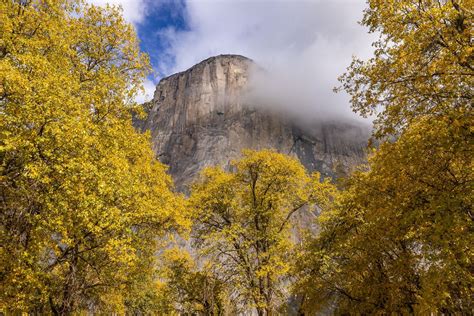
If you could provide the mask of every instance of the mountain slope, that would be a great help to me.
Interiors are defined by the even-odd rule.
[[[334,176],[336,169],[347,171],[350,167],[363,162],[365,157],[364,151],[369,133],[368,129],[363,125],[335,122],[314,123],[309,129],[288,119],[284,115],[270,112],[268,108],[263,109],[256,104],[248,104],[245,92],[251,71],[255,64],[248,58],[236,55],[220,55],[205,60],[185,71],[170,76],[161,80],[156,89],[153,100],[146,105],[147,117],[142,121],[135,122],[138,129],[151,131],[153,148],[158,158],[169,166],[178,188],[182,189],[204,167],[210,165],[219,165],[228,166],[230,161],[238,156],[242,149],[250,148],[254,149],[273,148],[278,151],[298,157],[309,171],[316,170],[327,176]]]

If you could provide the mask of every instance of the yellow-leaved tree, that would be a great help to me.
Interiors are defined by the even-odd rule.
[[[155,288],[153,271],[156,236],[187,223],[182,211],[180,197],[172,193],[172,182],[163,165],[156,161],[149,145],[148,135],[136,134],[131,123],[131,112],[135,106],[133,100],[149,67],[147,57],[140,53],[134,28],[124,21],[118,8],[110,7],[103,9],[74,0],[12,1],[0,1],[0,159],[1,187],[0,310],[63,315],[77,311],[104,312],[145,311],[152,305]]]
[[[321,222],[322,230],[319,236],[308,241],[297,269],[300,278],[295,291],[305,296],[302,309],[311,313],[333,307],[338,313],[387,314],[471,314],[473,309],[474,279],[474,215],[472,210],[474,181],[473,166],[473,122],[472,99],[474,50],[472,46],[472,32],[473,20],[472,1],[419,1],[371,0],[362,22],[373,30],[381,32],[381,38],[376,43],[375,57],[367,62],[355,61],[341,80],[351,96],[354,109],[363,114],[373,113],[380,109],[375,125],[375,136],[381,140],[380,148],[370,156],[368,172],[357,172],[348,179],[344,191],[334,205],[323,211]]]
[[[321,229],[320,235],[308,242],[298,265],[300,277],[296,291],[306,298],[303,309],[312,312],[325,309],[336,302],[339,313],[356,312],[364,314],[383,313],[427,314],[440,312],[449,314],[468,313],[473,309],[472,300],[474,278],[472,274],[474,243],[472,204],[473,200],[472,190],[474,181],[472,169],[472,151],[465,146],[472,137],[468,131],[444,121],[424,122],[414,123],[394,144],[383,144],[379,150],[369,161],[371,170],[367,172],[357,172],[348,179],[345,189],[333,207],[323,211],[320,219]]]
[[[195,218],[195,223],[193,232],[194,244],[200,252],[211,264],[212,273],[227,284],[230,297],[234,298],[238,309],[252,308],[260,315],[268,315],[274,313],[287,302],[288,273],[295,254],[295,238],[292,239],[293,217],[307,207],[307,212],[311,213],[311,207],[317,205],[321,207],[329,203],[335,191],[334,186],[327,180],[320,182],[320,176],[317,172],[310,177],[298,160],[269,150],[261,151],[244,151],[241,159],[233,163],[230,173],[218,167],[210,168],[203,171],[201,178],[192,188],[190,202]]]
[[[474,48],[472,44],[473,22],[473,0],[451,0],[447,1],[435,0],[369,0],[362,23],[372,31],[380,33],[380,39],[373,44],[375,48],[375,56],[367,61],[355,59],[347,72],[340,79],[343,84],[342,88],[352,96],[352,108],[364,116],[378,113],[375,122],[375,136],[380,138],[389,135],[397,135],[412,123],[423,117],[429,117],[433,120],[449,118],[453,123],[457,120],[465,120],[472,112],[474,57]]]
[[[226,315],[235,314],[234,303],[230,299],[228,292],[228,285],[213,273],[212,266],[209,262],[202,262],[198,265],[192,257],[190,253],[183,249],[176,247],[165,250],[161,256],[160,275],[163,282],[160,293],[163,300],[162,309],[157,312],[165,314],[177,313],[188,315]]]

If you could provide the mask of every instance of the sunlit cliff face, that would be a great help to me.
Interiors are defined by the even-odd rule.
[[[170,166],[169,171],[175,179],[177,186],[181,189],[194,178],[203,167],[211,165],[229,166],[230,161],[240,156],[242,149],[258,149],[271,148],[283,153],[297,156],[309,171],[317,170],[326,176],[334,176],[336,166],[346,170],[364,160],[364,150],[368,136],[368,129],[357,122],[346,119],[337,120],[336,114],[330,119],[306,120],[304,123],[289,111],[283,110],[279,104],[271,105],[272,98],[266,98],[267,91],[258,95],[260,99],[251,94],[256,92],[259,87],[251,83],[255,62],[240,55],[220,55],[205,60],[187,70],[163,79],[157,86],[153,100],[148,106],[148,115],[146,119],[136,124],[141,130],[151,130],[153,149],[159,159]]]

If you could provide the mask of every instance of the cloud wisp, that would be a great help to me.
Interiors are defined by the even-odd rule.
[[[141,22],[145,19],[148,8],[150,4],[148,0],[88,0],[89,3],[99,6],[105,6],[106,4],[115,5],[120,5],[123,9],[123,13],[124,17],[128,22],[136,24]]]
[[[348,96],[343,93],[336,94],[331,90],[338,85],[337,77],[342,74],[354,55],[367,58],[372,52],[371,42],[375,38],[368,34],[366,29],[357,23],[362,17],[365,1],[338,0],[288,1],[186,1],[186,8],[189,30],[176,30],[169,27],[160,33],[160,40],[168,42],[168,47],[158,68],[161,73],[169,74],[187,69],[196,63],[210,56],[221,54],[239,54],[251,58],[266,70],[253,77],[251,82],[258,98],[264,102],[279,105],[305,117],[321,117],[325,118],[356,117],[350,109]]]
[[[160,77],[184,70],[209,57],[220,54],[239,54],[253,59],[266,72],[257,72],[251,77],[252,97],[260,102],[290,110],[294,114],[309,118],[335,119],[340,118],[359,118],[350,110],[349,97],[343,93],[334,94],[333,88],[338,85],[337,77],[343,73],[354,55],[364,59],[370,57],[373,49],[370,45],[375,36],[367,33],[367,29],[359,25],[366,3],[362,0],[188,0],[171,1],[167,0],[90,0],[96,4],[112,3],[122,5],[125,17],[137,26],[144,48],[150,53],[158,78],[150,78],[145,84],[147,98],[143,96],[144,101],[153,95],[154,85]],[[181,17],[176,20],[171,14]]]

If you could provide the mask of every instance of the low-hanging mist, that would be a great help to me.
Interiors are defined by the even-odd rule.
[[[183,31],[170,27],[157,32],[157,39],[169,44],[162,56],[158,71],[165,76],[185,69],[210,56],[221,54],[239,54],[253,59],[265,71],[254,71],[250,81],[251,97],[263,103],[279,107],[298,117],[309,119],[337,119],[360,118],[351,111],[348,96],[344,93],[334,93],[333,88],[338,85],[337,77],[343,73],[354,55],[364,59],[372,54],[371,42],[373,38],[364,27],[357,25],[363,14],[364,1],[280,1],[268,6],[266,2],[233,1],[211,2],[202,2],[186,1],[185,14],[189,28]]]
[[[367,29],[357,24],[362,18],[365,2],[360,0],[329,0],[275,1],[270,5],[265,1],[232,0],[224,1],[165,0],[161,1],[141,0],[88,0],[97,4],[109,3],[122,5],[126,19],[134,23],[142,41],[142,47],[150,54],[155,72],[155,77],[149,77],[144,83],[146,92],[138,98],[139,103],[151,99],[157,83],[162,78],[184,70],[209,57],[221,54],[237,54],[249,57],[267,71],[257,74],[250,81],[257,94],[252,96],[265,103],[275,105],[299,117],[315,119],[342,119],[359,117],[351,111],[348,96],[344,93],[335,94],[332,90],[338,84],[337,77],[343,73],[354,55],[366,60],[372,53],[371,43],[375,37],[367,33]]]

